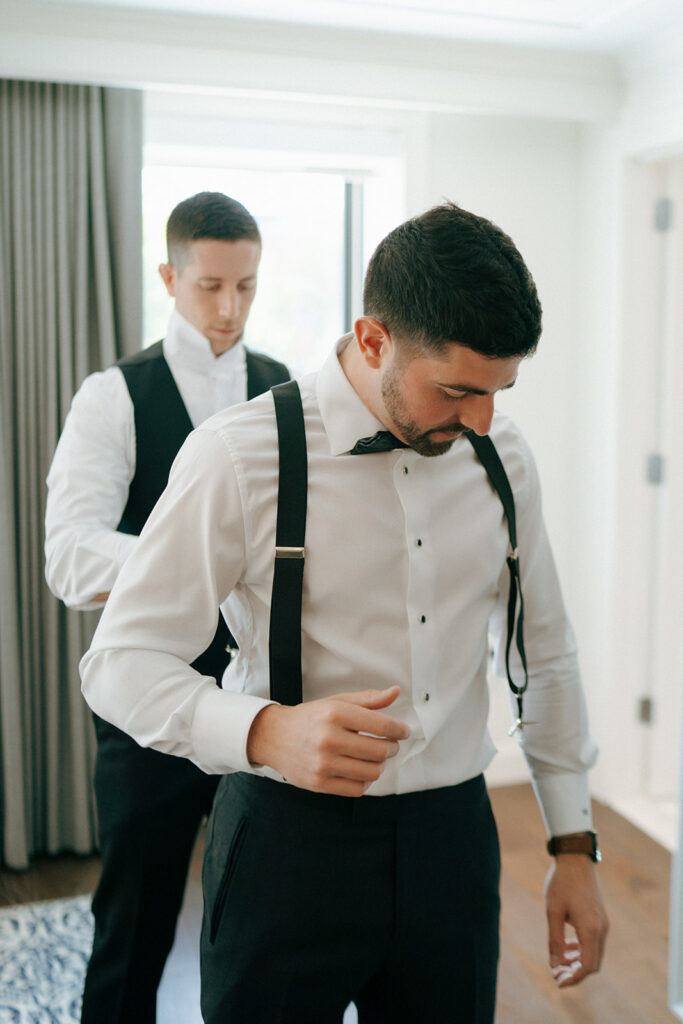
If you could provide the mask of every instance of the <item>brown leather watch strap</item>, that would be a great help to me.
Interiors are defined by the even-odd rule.
[[[586,853],[594,862],[598,862],[602,859],[598,848],[596,832],[587,831],[582,833],[577,833],[551,837],[547,845],[548,852],[553,856],[562,853]]]

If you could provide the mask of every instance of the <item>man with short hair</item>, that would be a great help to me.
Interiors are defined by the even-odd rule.
[[[46,577],[53,592],[72,608],[98,608],[105,602],[167,480],[172,462],[190,431],[219,410],[247,400],[290,377],[285,365],[244,347],[242,337],[256,289],[261,247],[259,227],[243,205],[221,193],[202,192],[183,201],[174,208],[167,223],[168,260],[158,270],[175,304],[164,340],[85,380],[74,399],[49,473],[46,521]],[[192,848],[201,819],[209,811],[217,781],[188,762],[138,745],[119,729],[95,716],[98,745],[95,780],[103,872],[93,901],[95,937],[85,985],[82,1015],[84,1024],[151,1024],[156,1018],[156,993],[180,911]],[[196,669],[219,684],[234,645],[215,600],[211,636],[194,663]],[[186,604],[180,579],[172,600]]]
[[[360,1022],[493,1024],[498,952],[500,850],[482,773],[495,752],[487,730],[488,636],[493,636],[499,669],[509,662],[517,725],[556,858],[547,886],[550,962],[559,986],[574,984],[599,967],[608,926],[597,881],[587,773],[597,754],[588,730],[572,632],[566,615],[543,522],[538,481],[531,453],[512,421],[494,412],[495,394],[514,385],[521,361],[535,350],[541,331],[541,309],[532,278],[512,240],[491,222],[447,202],[400,226],[378,245],[365,277],[364,312],[318,372],[298,381],[303,427],[292,384],[214,419],[188,439],[136,556],[128,562],[81,667],[84,695],[98,713],[131,731],[138,741],[191,759],[207,772],[223,774],[209,823],[204,866],[205,909],[202,936],[202,1009],[206,1024],[338,1024],[350,999],[356,1003]],[[188,666],[209,635],[214,600],[219,599],[241,649],[219,692]],[[301,604],[300,655],[280,637],[278,627]],[[504,495],[487,440],[492,439],[514,499],[514,510]],[[188,606],[170,602],[171,579],[181,579]],[[303,490],[306,506],[305,535],[296,516]],[[565,923],[574,926],[577,941],[565,937]],[[523,585],[524,625],[516,592]],[[293,435],[278,448],[279,431]]]

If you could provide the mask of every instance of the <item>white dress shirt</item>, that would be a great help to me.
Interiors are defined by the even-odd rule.
[[[335,350],[320,371],[300,380],[310,463],[302,621],[303,700],[398,683],[402,692],[388,712],[410,725],[411,732],[368,795],[399,793],[457,784],[485,770],[495,751],[488,732],[487,648],[489,630],[497,643],[499,667],[504,644],[508,580],[505,558],[509,542],[501,504],[467,440],[459,440],[445,456],[425,459],[410,449],[360,456],[347,454],[357,440],[382,428],[345,378]],[[276,521],[278,451],[272,396],[264,395],[243,406],[223,411],[190,435],[175,462],[168,487],[146,524],[134,556],[126,562],[81,668],[84,696],[98,714],[130,733],[139,743],[191,759],[207,772],[249,771],[281,779],[271,768],[250,766],[246,753],[247,736],[255,714],[269,702],[268,636]],[[567,620],[542,519],[539,486],[532,456],[512,421],[496,413],[491,434],[508,473],[516,501],[530,681],[524,709],[530,722],[522,739],[549,833],[562,834],[591,828],[587,773],[597,753],[588,732],[572,630]],[[188,666],[213,636],[217,602],[241,648],[223,676],[223,690]]]
[[[46,511],[46,578],[51,591],[71,608],[84,609],[100,607],[101,603],[93,600],[94,595],[110,591],[126,558],[137,544],[137,537],[117,531],[135,472],[136,454],[134,408],[123,374],[117,366],[88,376],[74,397],[47,478],[48,493]],[[247,391],[245,349],[241,341],[216,358],[206,337],[174,310],[163,345],[163,352],[193,426],[197,426],[222,408],[246,401]]]

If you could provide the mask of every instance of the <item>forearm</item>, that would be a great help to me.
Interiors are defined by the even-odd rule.
[[[531,724],[524,728],[519,740],[529,767],[534,788],[549,836],[589,830],[593,827],[589,791],[589,772],[597,758],[597,747],[589,731],[584,698],[575,655],[569,654],[551,663],[542,664],[530,674],[529,685],[524,704],[525,717]]]
[[[45,574],[48,585],[53,594],[71,608],[85,610],[101,607],[112,588],[123,565],[137,543],[137,537],[112,530],[69,524],[46,532],[45,554],[46,558]]]

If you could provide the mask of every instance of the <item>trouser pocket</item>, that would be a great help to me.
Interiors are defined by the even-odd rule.
[[[248,821],[247,817],[242,817],[237,824],[228,853],[211,914],[209,940],[212,945],[215,941],[222,917],[229,889],[246,835],[248,827]]]

